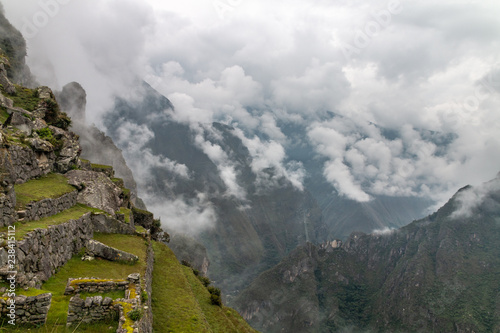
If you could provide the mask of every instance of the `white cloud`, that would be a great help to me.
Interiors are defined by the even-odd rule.
[[[60,6],[57,13],[28,42],[29,64],[42,83],[58,88],[71,81],[79,81],[88,92],[88,118],[100,125],[100,117],[113,103],[115,94],[128,94],[136,88],[135,78],[148,75],[159,84],[155,87],[172,100],[175,107],[174,119],[192,125],[222,121],[240,129],[255,160],[252,167],[259,175],[267,167],[273,167],[300,187],[304,174],[303,169],[285,165],[288,146],[280,125],[285,121],[308,125],[308,139],[315,144],[315,152],[329,160],[324,166],[325,176],[349,197],[364,201],[373,194],[431,196],[441,201],[466,183],[478,183],[496,174],[500,160],[500,112],[500,97],[498,85],[500,22],[495,14],[500,10],[499,1],[432,1],[402,2],[402,11],[391,16],[391,23],[370,38],[369,43],[354,56],[346,58],[341,49],[342,44],[352,43],[358,31],[374,20],[373,12],[387,9],[387,2],[339,1],[254,1],[232,2],[224,18],[219,17],[211,2],[192,0],[180,2],[125,0],[103,0],[97,3],[80,0],[73,0]],[[20,29],[37,13],[44,11],[37,0],[4,2],[6,15]],[[421,136],[415,128],[456,134],[457,138],[444,149],[439,144]],[[229,185],[238,177],[227,162],[219,168]],[[401,139],[390,140],[381,135],[380,126],[402,133]],[[256,130],[267,135],[269,140],[252,138]],[[349,118],[353,121],[336,117],[332,121],[326,110]]]
[[[500,191],[500,177],[498,176],[493,180],[482,184],[478,186],[472,187],[467,188],[459,192],[456,196],[456,201],[459,205],[450,217],[454,218],[464,218],[471,217],[474,212],[474,209],[478,207],[479,205],[484,203],[486,197],[494,192]]]
[[[303,182],[305,175],[305,171],[301,163],[294,161],[284,164],[286,156],[284,147],[279,143],[273,140],[265,141],[256,136],[252,138],[248,138],[241,129],[235,129],[234,133],[242,142],[248,150],[252,158],[251,165],[251,169],[257,177],[257,184],[261,187],[277,186],[280,178],[284,177],[290,181],[293,186],[302,191],[304,189]]]
[[[217,219],[217,215],[212,204],[204,194],[199,194],[194,199],[186,200],[182,198],[178,198],[174,200],[167,200],[163,198],[160,200],[154,197],[145,197],[148,203],[148,209],[152,211],[155,215],[161,217],[162,226],[168,231],[173,230],[193,236],[195,236],[202,232],[214,227]]]

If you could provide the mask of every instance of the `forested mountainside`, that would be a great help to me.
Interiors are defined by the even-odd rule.
[[[500,175],[495,179],[480,186],[463,188],[435,213],[400,229],[376,234],[353,233],[344,243],[338,242],[319,245],[308,244],[297,249],[274,268],[263,273],[244,291],[239,295],[235,303],[237,308],[253,326],[266,332],[337,332],[346,327],[355,331],[414,332],[497,332],[500,328],[500,279]]]

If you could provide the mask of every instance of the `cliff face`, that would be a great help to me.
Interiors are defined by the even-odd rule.
[[[87,124],[86,117],[86,93],[82,86],[76,82],[71,82],[64,86],[61,92],[56,92],[56,98],[61,105],[61,109],[68,113],[73,121],[72,130],[79,135],[82,151],[81,158],[100,164],[109,165],[113,167],[117,177],[123,178],[125,187],[131,190],[132,200],[138,207],[143,209],[147,208],[137,199],[137,186],[133,175],[124,158],[121,150],[117,148],[112,139],[94,125]]]
[[[246,319],[255,327],[267,332],[334,332],[348,327],[366,330],[372,329],[387,332],[411,331],[462,332],[493,332],[500,329],[500,298],[498,294],[500,268],[500,178],[496,179],[477,188],[463,188],[444,206],[434,214],[400,229],[384,234],[371,234],[355,233],[340,247],[307,245],[296,250],[274,268],[262,274],[236,299],[236,305]]]
[[[36,83],[28,67],[25,62],[25,58],[27,54],[26,47],[26,43],[21,33],[11,25],[2,12],[0,12],[0,48],[9,60],[7,66],[8,78],[14,82],[25,86],[32,87],[36,85]]]

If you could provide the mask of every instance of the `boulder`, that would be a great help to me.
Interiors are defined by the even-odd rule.
[[[114,261],[118,261],[135,262],[139,260],[137,256],[124,251],[119,250],[106,245],[100,242],[93,240],[89,240],[87,247],[87,253],[91,255],[100,257],[107,260]]]
[[[79,191],[78,198],[78,202],[89,206],[101,209],[114,216],[115,212],[120,209],[122,201],[120,197],[122,190],[118,187],[105,175],[99,172],[80,170],[73,170],[66,173],[65,175],[68,179],[68,183],[76,187]]]

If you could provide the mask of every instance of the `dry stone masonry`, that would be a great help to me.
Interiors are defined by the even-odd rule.
[[[139,273],[129,274],[126,280],[107,280],[96,278],[69,279],[66,289],[65,294],[77,294],[70,299],[68,310],[67,326],[73,326],[82,322],[86,323],[115,318],[118,314],[119,322],[119,326],[116,333],[125,333],[131,330],[134,332],[152,332],[152,322],[141,320],[137,322],[133,322],[127,315],[132,311],[141,309],[141,282]],[[96,296],[82,299],[79,294],[84,291],[91,292],[99,292],[103,293],[114,290],[125,290],[125,297],[114,300],[108,297]]]
[[[15,207],[16,199],[14,189],[10,188],[6,193],[0,193],[0,227],[12,225],[15,221]]]
[[[17,276],[16,283],[21,287],[40,288],[42,283],[54,274],[58,268],[62,266],[86,244],[93,236],[93,232],[90,213],[86,213],[80,218],[60,225],[50,226],[46,229],[37,229],[25,236],[25,238],[17,242],[16,252],[17,260]],[[6,248],[0,248],[0,275],[4,272],[9,271],[6,259]]]
[[[14,298],[15,304],[15,321],[16,325],[24,325],[28,324],[37,326],[45,324],[48,312],[51,304],[52,294],[50,293],[46,293],[35,296],[17,296]],[[8,294],[4,294],[0,299],[0,312],[2,318],[8,318],[11,311],[9,308],[10,300],[9,302]]]
[[[67,326],[77,325],[80,323],[89,323],[116,318],[119,312],[119,307],[115,304],[111,298],[99,296],[87,297],[84,301],[78,293],[70,299],[68,310]]]
[[[92,293],[99,292],[101,293],[118,290],[126,290],[129,286],[129,281],[122,279],[123,280],[109,279],[102,279],[94,277],[89,278],[79,278],[75,279],[71,278],[68,281],[65,291],[64,295],[69,295],[84,292],[88,292]]]
[[[31,202],[26,205],[25,210],[18,213],[18,220],[33,221],[38,220],[45,217],[54,215],[61,212],[74,206],[77,202],[78,191],[74,191],[66,194],[58,198],[51,199],[49,198],[34,202]]]

